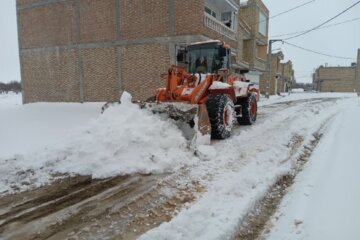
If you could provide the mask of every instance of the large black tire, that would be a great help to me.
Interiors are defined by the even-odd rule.
[[[230,137],[234,119],[235,119],[235,115],[234,104],[232,100],[228,95],[224,94],[216,94],[218,95],[213,95],[208,98],[206,102],[206,105],[211,125],[211,137],[214,139],[224,139]]]
[[[257,118],[257,102],[255,94],[251,93],[245,98],[239,98],[238,97],[236,105],[241,105],[242,115],[241,117],[237,117],[238,123],[244,125],[251,125],[255,123]]]

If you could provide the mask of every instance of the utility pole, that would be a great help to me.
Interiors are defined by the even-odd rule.
[[[280,42],[284,41],[280,39],[272,39],[274,40],[269,40],[268,54],[267,58],[266,73],[267,71],[266,86],[266,98],[269,98],[270,96],[270,88],[271,74],[271,70],[272,52],[272,44],[275,42],[282,41]]]

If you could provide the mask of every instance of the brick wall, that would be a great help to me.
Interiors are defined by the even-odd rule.
[[[267,45],[257,45],[256,49],[257,51],[256,50],[257,54],[257,57],[265,60],[267,59]]]
[[[144,45],[136,45],[121,47],[122,61],[122,67],[123,87],[133,95],[134,99],[139,99],[146,100],[149,96],[154,96],[156,88],[161,87],[165,87],[165,83],[161,78],[161,74],[166,73],[170,65],[170,60],[168,52],[170,47],[166,44],[148,44]]]
[[[241,7],[239,13],[239,17],[245,21],[249,25],[251,33],[251,38],[244,41],[244,60],[249,63],[251,70],[256,71],[265,71],[265,68],[257,58],[264,60],[266,60],[267,56],[267,45],[268,37],[263,35],[259,33],[259,12],[260,10],[264,12],[266,16],[269,16],[269,12],[265,5],[263,4],[261,0],[249,0],[246,5]]]
[[[243,50],[244,48],[244,38],[245,34],[244,30],[239,27],[239,30],[237,38],[238,38],[237,50],[237,54],[236,58],[239,63],[243,61],[245,61],[244,56]]]
[[[353,92],[354,90],[355,73],[356,67],[321,67],[317,69],[316,77],[319,84],[318,89],[322,92]]]
[[[132,39],[143,38],[158,37],[169,36],[169,1],[161,0],[120,0],[120,25],[122,39]]]
[[[89,49],[81,50],[81,54],[83,63],[84,91],[84,101],[117,101],[118,99],[119,88],[117,76],[117,67],[116,48],[96,48],[94,49]]]
[[[283,59],[283,55],[281,52],[274,54],[272,54],[271,69],[271,74],[270,83],[269,94],[271,95],[275,95],[275,94],[284,92],[284,88],[285,80],[283,76],[284,66],[280,61]],[[260,80],[260,91],[262,94],[266,94],[266,84],[268,73],[265,73],[261,75]],[[280,76],[277,80],[276,76],[278,75]]]
[[[266,94],[266,88],[267,74],[262,74],[260,77],[260,82],[259,87],[260,85],[260,90],[261,94]],[[270,95],[274,95],[276,94],[275,89],[276,84],[280,84],[276,81],[274,73],[273,75],[272,73],[272,78],[270,80],[270,84],[269,93]]]
[[[17,0],[20,55],[24,103],[40,101],[113,101],[118,99],[120,93],[124,90],[129,91],[137,99],[145,99],[154,94],[155,88],[165,86],[160,77],[175,60],[175,44],[203,40],[210,38],[224,40],[234,48],[238,48],[237,42],[230,40],[215,32],[204,27],[204,0],[195,1],[191,0],[40,0]],[[250,50],[244,56],[251,54]]]
[[[19,4],[28,4],[33,3],[40,2],[43,0],[16,0],[16,3]]]
[[[58,102],[63,101],[80,102],[80,87],[79,82],[80,72],[77,64],[76,63],[76,52],[72,50],[68,51],[62,51],[58,50],[56,51],[38,51],[22,53],[22,59],[23,63],[22,67],[23,75],[26,76],[22,81],[23,87],[26,91],[24,102],[28,103],[30,102],[45,101]]]
[[[75,1],[67,1],[49,5],[26,9],[19,10],[18,15],[19,16],[18,23],[20,37],[20,43],[22,48],[32,48],[71,44],[76,43],[76,33],[74,29],[75,15]]]
[[[112,41],[116,39],[116,10],[115,1],[91,0],[80,0],[80,38],[81,42],[89,42],[108,41]]]
[[[175,8],[174,29],[175,35],[196,34],[203,33],[204,29],[203,21],[204,11],[205,0],[195,0],[197,1],[189,0],[175,0]]]

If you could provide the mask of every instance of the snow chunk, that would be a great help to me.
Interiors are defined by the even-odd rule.
[[[231,84],[230,86],[229,84],[218,81],[214,81],[210,87],[209,89],[211,90],[220,89],[224,89],[231,88]]]
[[[124,104],[128,105],[132,103],[132,98],[131,94],[125,91],[122,93],[121,99],[120,97],[120,101],[123,105]]]

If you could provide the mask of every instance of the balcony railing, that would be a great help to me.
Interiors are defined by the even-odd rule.
[[[266,67],[266,61],[260,58],[256,57],[254,63],[254,68],[256,68],[256,69],[261,71],[265,71]]]
[[[228,27],[226,26],[220,21],[205,13],[204,16],[204,25],[209,28],[233,40],[236,40],[235,36],[236,36],[235,32]]]

